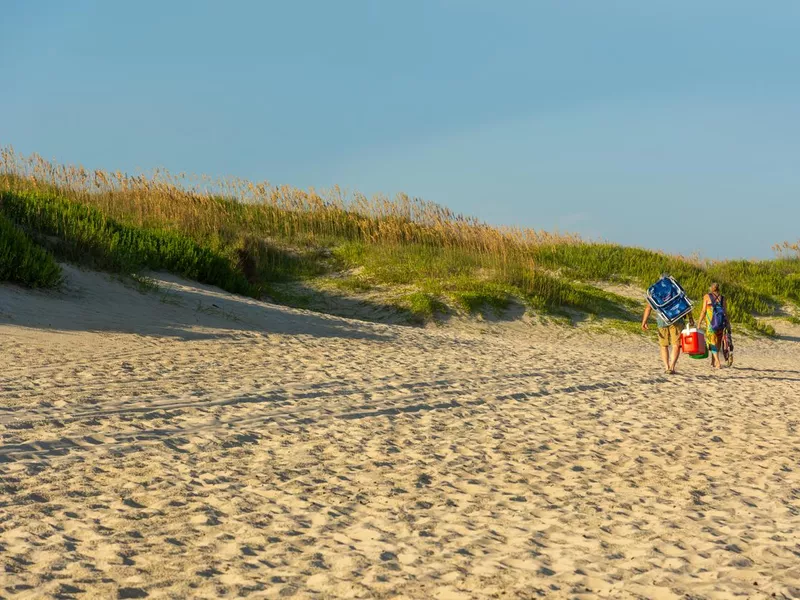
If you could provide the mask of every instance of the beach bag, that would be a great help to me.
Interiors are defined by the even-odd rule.
[[[713,300],[713,296],[709,296],[712,298],[712,316],[710,324],[710,327],[713,332],[717,333],[723,330],[726,324],[726,317],[721,296]]]
[[[692,304],[683,289],[672,276],[665,276],[649,287],[647,291],[647,300],[653,310],[657,312],[665,322],[669,326],[691,312],[692,308]]]

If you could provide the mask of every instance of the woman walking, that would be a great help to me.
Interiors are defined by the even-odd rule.
[[[719,354],[723,347],[725,333],[728,321],[727,316],[727,306],[725,298],[720,294],[720,288],[718,283],[713,283],[710,287],[710,292],[704,296],[702,310],[701,308],[699,324],[706,320],[706,338],[708,347],[711,355],[712,368],[722,369],[721,360]]]

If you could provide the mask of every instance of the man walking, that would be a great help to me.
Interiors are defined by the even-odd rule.
[[[685,321],[683,317],[669,326],[657,311],[656,317],[661,358],[665,368],[665,373],[671,374],[675,374],[675,370],[678,359],[681,353],[681,347],[680,342],[681,336],[681,332],[685,326]],[[652,312],[652,308],[648,302],[645,309],[641,326],[644,331],[647,331],[649,327],[647,322]],[[688,316],[691,325],[694,326],[694,320],[690,312]]]

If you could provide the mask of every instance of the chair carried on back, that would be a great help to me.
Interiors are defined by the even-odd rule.
[[[650,305],[661,317],[669,326],[691,312],[693,306],[686,293],[673,277],[669,276],[664,276],[648,288],[647,293],[647,300]]]

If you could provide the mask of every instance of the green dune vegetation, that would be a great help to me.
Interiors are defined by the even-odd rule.
[[[8,281],[25,285],[31,287],[55,287],[61,283],[61,277],[60,268],[51,254],[39,246],[18,227],[4,215],[0,213],[0,281]]]
[[[797,319],[800,314],[800,246],[787,243],[776,246],[776,259],[757,261],[707,261],[532,230],[492,227],[441,206],[402,195],[394,198],[346,195],[338,188],[323,192],[231,179],[175,175],[162,170],[135,175],[54,164],[36,155],[22,156],[7,147],[0,152],[0,279],[28,286],[57,287],[62,281],[57,259],[129,276],[146,271],[166,271],[233,292],[286,304],[335,311],[337,297],[395,310],[417,323],[457,314],[505,315],[516,305],[543,319],[637,330],[646,286],[666,270],[678,278],[692,298],[699,299],[712,281],[720,282],[727,297],[733,322],[742,329],[769,335],[775,334],[767,318]]]

